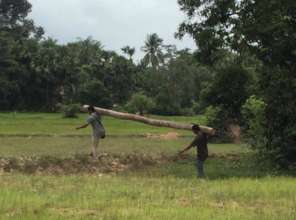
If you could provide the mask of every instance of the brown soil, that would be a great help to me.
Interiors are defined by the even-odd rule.
[[[230,136],[234,143],[240,143],[241,141],[241,127],[238,125],[234,124],[230,124],[228,127],[228,135]]]
[[[150,133],[146,134],[146,137],[150,139],[154,139],[169,140],[175,140],[179,138],[179,133],[174,132],[170,132],[168,133],[159,135],[151,134]]]
[[[100,156],[97,160],[93,160],[90,156],[86,155],[77,155],[71,158],[40,157],[32,157],[10,158],[0,158],[0,173],[4,173],[19,172],[29,174],[44,174],[61,175],[65,174],[88,173],[92,174],[111,173],[117,173],[122,172],[128,170],[134,170],[143,168],[154,165],[165,163],[171,160],[163,155],[159,156],[158,158],[143,154],[117,155],[110,155],[106,154],[102,156]]]
[[[27,174],[50,175],[84,174],[92,174],[99,175],[109,173],[118,173],[131,170],[139,170],[147,168],[147,167],[169,163],[173,163],[182,160],[189,160],[193,159],[188,155],[176,156],[167,156],[163,154],[156,157],[154,156],[143,154],[134,154],[124,155],[126,154],[114,155],[106,154],[99,156],[97,160],[93,160],[89,155],[79,155],[69,158],[43,157],[31,157],[9,158],[0,158],[0,174],[18,172]],[[219,158],[234,161],[240,161],[240,155],[234,154],[211,154],[209,158]]]

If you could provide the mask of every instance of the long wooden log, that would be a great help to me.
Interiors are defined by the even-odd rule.
[[[125,120],[130,120],[139,122],[147,124],[152,126],[165,127],[176,129],[188,130],[192,130],[192,124],[177,123],[175,122],[163,120],[153,119],[138,115],[126,113],[119,112],[102,108],[96,107],[95,108],[95,109],[99,114],[109,116],[120,119]],[[214,135],[215,134],[215,130],[211,127],[203,126],[200,125],[201,130],[206,133],[210,135]],[[88,105],[85,105],[81,108],[85,111],[87,111]]]

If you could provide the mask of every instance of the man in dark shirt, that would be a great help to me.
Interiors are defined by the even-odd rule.
[[[208,155],[207,138],[207,134],[201,131],[200,126],[195,124],[192,126],[192,130],[193,132],[196,136],[195,138],[190,145],[183,150],[179,152],[179,155],[181,155],[192,148],[195,147],[197,148],[197,159],[196,163],[198,174],[198,176],[202,178],[204,177],[204,173],[203,166],[205,160],[207,159]]]

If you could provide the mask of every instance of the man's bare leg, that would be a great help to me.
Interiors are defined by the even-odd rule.
[[[95,137],[92,137],[92,153],[93,159],[97,159],[97,150],[99,142],[99,138]]]

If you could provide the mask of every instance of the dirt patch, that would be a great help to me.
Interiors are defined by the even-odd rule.
[[[74,217],[78,215],[81,216],[98,216],[100,212],[98,210],[88,209],[83,209],[65,208],[54,208],[50,209],[50,211],[56,214],[63,215],[61,216],[68,217]]]
[[[189,198],[183,197],[179,199],[178,200],[178,204],[182,207],[187,207],[191,205],[192,203],[192,202]]]
[[[9,158],[0,158],[0,173],[4,173],[19,172],[29,174],[45,174],[62,175],[66,174],[87,173],[95,174],[112,173],[117,173],[129,170],[133,170],[145,168],[145,167],[164,163],[169,162],[171,158],[168,158],[163,155],[156,157],[144,154],[116,155],[103,154],[99,156],[98,160],[94,160],[88,155],[77,155],[71,158],[42,157],[31,157]]]
[[[232,139],[234,143],[241,143],[241,127],[239,125],[235,124],[230,124],[228,127],[228,136]]]
[[[174,132],[170,132],[168,133],[159,135],[147,133],[146,136],[146,138],[150,139],[154,139],[169,140],[174,140],[178,139],[180,135],[179,134],[179,133]]]
[[[133,171],[145,169],[149,167],[178,162],[179,161],[187,161],[191,163],[195,160],[195,157],[186,154],[181,156],[175,155],[168,156],[163,154],[156,156],[145,154],[133,153],[135,154],[103,154],[99,156],[97,160],[93,160],[89,155],[78,155],[68,158],[59,158],[51,156],[31,157],[7,158],[0,158],[0,174],[19,172],[19,173],[43,175],[60,175],[83,174],[88,174],[101,175],[111,173],[115,174],[127,171]],[[234,162],[238,162],[241,160],[241,156],[237,154],[210,154],[209,158],[219,158]]]

